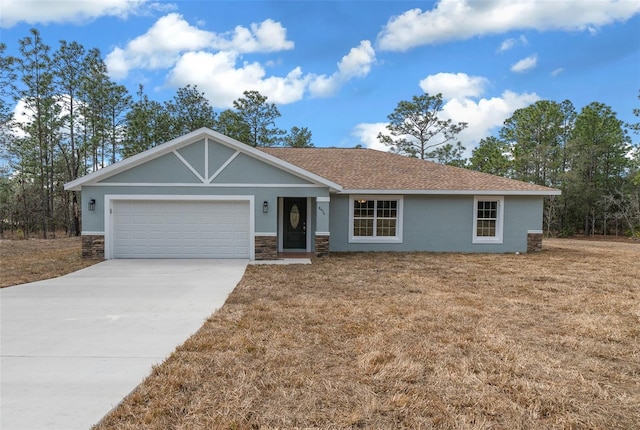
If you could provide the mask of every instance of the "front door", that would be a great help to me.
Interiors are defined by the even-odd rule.
[[[287,249],[306,250],[307,238],[306,234],[307,226],[307,198],[284,198],[283,211],[283,228],[284,232],[283,239],[283,249]]]

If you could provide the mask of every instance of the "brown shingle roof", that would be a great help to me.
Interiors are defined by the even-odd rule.
[[[550,188],[457,167],[448,166],[390,153],[369,149],[341,148],[259,148],[264,152],[341,185],[347,190],[414,190],[443,191],[521,191],[529,193],[554,194],[557,190]]]

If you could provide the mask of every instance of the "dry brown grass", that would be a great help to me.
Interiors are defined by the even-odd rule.
[[[57,277],[89,266],[96,263],[96,260],[82,260],[81,255],[81,241],[79,237],[66,238],[14,240],[0,239],[0,288]]]
[[[314,261],[312,266],[252,266],[224,305],[204,326],[161,365],[96,428],[103,429],[389,428],[438,429],[632,429],[640,426],[640,245],[548,239],[543,252],[529,255],[401,254],[385,253],[338,255]]]

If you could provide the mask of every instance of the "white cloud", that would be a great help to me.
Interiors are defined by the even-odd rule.
[[[625,21],[640,12],[640,2],[634,1],[606,0],[589,2],[586,8],[582,0],[548,1],[525,0],[521,1],[505,0],[482,1],[466,0],[440,0],[432,10],[412,9],[390,19],[378,36],[379,47],[384,50],[403,51],[419,46],[454,40],[461,40],[488,34],[499,34],[519,29],[550,30],[586,30],[593,32],[596,27],[619,21]]]
[[[362,123],[355,126],[351,134],[359,139],[365,147],[382,151],[388,151],[388,147],[379,141],[377,137],[379,133],[386,133],[389,131],[386,129],[387,123]]]
[[[480,76],[470,77],[460,74],[439,74],[427,77],[421,82],[442,83],[459,82],[461,90],[443,105],[441,119],[450,119],[456,122],[465,122],[469,125],[457,137],[466,148],[465,157],[469,157],[472,151],[477,145],[481,139],[492,135],[515,110],[525,107],[539,100],[539,96],[534,93],[523,93],[519,94],[508,90],[504,91],[500,96],[488,98],[481,98],[483,85],[489,81]],[[363,145],[374,149],[387,150],[386,146],[378,142],[377,138],[378,132],[386,132],[385,127],[388,123],[362,123],[355,127],[352,134],[360,139]],[[469,82],[475,81],[483,84],[476,86],[471,85],[472,91],[463,90],[469,87]]]
[[[271,67],[278,62],[268,58],[263,63],[246,61],[240,64],[243,54],[294,49],[294,42],[287,40],[285,28],[279,23],[269,19],[246,28],[238,25],[233,31],[222,33],[210,32],[191,25],[180,14],[171,13],[159,19],[148,31],[129,42],[124,48],[117,47],[105,58],[110,75],[116,79],[124,78],[133,69],[151,70],[168,69],[167,85],[181,87],[188,84],[197,85],[207,96],[214,107],[227,108],[247,90],[255,90],[268,97],[271,102],[282,104],[294,102],[303,98],[306,92],[317,97],[329,97],[351,79],[367,76],[375,62],[375,52],[370,41],[365,40],[348,52],[337,64],[337,70],[331,75],[304,74],[300,67],[296,67],[284,76],[268,76],[265,67]]]
[[[511,67],[511,71],[519,73],[523,73],[528,71],[536,67],[537,63],[537,55],[535,54],[520,60]]]
[[[322,75],[314,76],[310,84],[310,91],[313,96],[324,97],[334,94],[345,82],[351,79],[368,75],[376,59],[374,50],[370,41],[364,40],[356,47],[352,48],[348,54],[343,57],[337,65],[338,70],[330,76]]]
[[[566,70],[563,68],[556,68],[551,72],[551,76],[555,77],[564,72]]]
[[[304,76],[300,68],[296,68],[283,77],[266,77],[266,72],[263,66],[256,62],[251,63],[247,62],[238,67],[237,62],[240,54],[232,51],[222,51],[215,53],[201,52],[189,52],[182,55],[169,75],[168,84],[177,87],[181,87],[188,84],[197,85],[206,95],[214,107],[223,108],[231,107],[233,101],[242,96],[244,90],[256,90],[268,97],[270,102],[281,104],[289,103],[299,100],[303,97],[308,78]]]
[[[73,1],[27,0],[0,0],[0,27],[9,28],[20,22],[25,22],[29,24],[40,24],[69,22],[82,23],[89,22],[101,16],[113,16],[123,18],[138,11],[142,5],[146,4],[148,0],[107,0]]]
[[[509,50],[514,47],[516,43],[516,39],[512,38],[510,38],[503,41],[498,49],[499,52],[503,52]]]
[[[503,41],[497,51],[498,52],[504,52],[509,50],[515,47],[520,44],[521,45],[525,46],[529,43],[528,42],[527,38],[523,35],[522,35],[518,38],[509,38]]]
[[[294,43],[286,39],[286,30],[281,24],[270,19],[268,19],[260,23],[252,23],[249,29],[238,25],[232,32],[216,35],[212,47],[223,50],[232,50],[243,53],[256,52],[272,52],[293,49]]]
[[[256,90],[268,97],[270,102],[281,104],[291,103],[302,99],[307,91],[313,96],[324,97],[332,95],[349,80],[367,75],[375,59],[375,54],[369,41],[363,41],[346,55],[337,64],[337,71],[330,76],[323,75],[303,74],[301,67],[296,67],[285,76],[268,76],[264,66],[257,62],[248,62],[238,65],[240,54],[234,51],[221,51],[214,53],[203,51],[182,54],[169,74],[168,84],[177,87],[193,84],[198,85],[210,100],[213,107],[224,108],[231,107],[233,101],[242,96],[245,90]]]
[[[470,76],[464,73],[440,73],[428,76],[419,83],[422,90],[432,95],[441,93],[445,99],[472,97],[478,97],[484,92],[484,88],[488,81],[486,78],[479,76]]]
[[[106,63],[110,73],[114,78],[125,78],[131,69],[144,69],[151,70],[171,67],[178,61],[181,53],[209,49],[231,50],[239,53],[262,52],[270,52],[293,48],[293,42],[286,40],[286,31],[281,24],[269,19],[257,24],[251,24],[251,30],[238,25],[233,32],[220,34],[200,29],[191,25],[179,13],[170,13],[160,19],[144,34],[129,42],[124,49],[117,47],[106,56]]]

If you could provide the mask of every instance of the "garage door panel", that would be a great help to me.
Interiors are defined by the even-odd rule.
[[[113,225],[112,242],[114,258],[249,258],[249,202],[201,201],[143,201],[127,200],[113,202]]]

